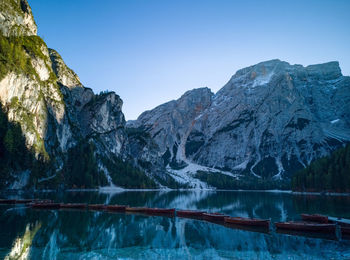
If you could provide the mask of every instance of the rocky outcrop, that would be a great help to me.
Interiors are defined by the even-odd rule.
[[[176,153],[176,159],[239,174],[246,174],[258,177],[279,179],[290,176],[294,171],[308,164],[313,160],[328,154],[343,143],[350,140],[350,77],[342,76],[338,62],[334,62],[304,67],[300,65],[294,65],[278,60],[271,60],[237,71],[225,86],[214,95],[210,94],[210,90],[206,90],[207,95],[201,95],[204,89],[194,90],[187,93],[177,101],[169,102],[143,114],[134,122],[128,123],[145,129],[152,137],[159,146],[159,151],[167,158],[173,158]],[[196,96],[198,102],[183,102],[186,96]],[[178,104],[182,105],[179,113]]]
[[[4,36],[29,36],[37,34],[37,27],[33,17],[32,12],[27,0],[2,0],[0,3],[0,30]]]
[[[198,119],[202,112],[210,106],[212,102],[213,94],[209,88],[201,88],[186,92],[180,99],[166,103],[152,110],[142,113],[136,121],[129,121],[127,125],[129,127],[135,127],[144,129],[156,143],[161,154],[166,154],[166,160],[175,160],[180,161],[186,156],[184,152],[184,139],[186,139],[191,131],[193,126]]]

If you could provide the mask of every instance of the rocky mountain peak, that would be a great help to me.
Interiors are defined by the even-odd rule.
[[[310,76],[315,76],[319,78],[323,78],[327,80],[330,80],[338,78],[342,76],[341,70],[338,61],[331,61],[333,62],[322,63],[324,64],[311,65],[307,66],[306,69],[308,72]]]
[[[26,0],[0,0],[0,30],[4,36],[28,36],[37,35],[37,27],[33,17],[31,8]]]
[[[71,88],[78,87],[82,87],[82,85],[79,78],[77,74],[65,64],[62,58],[58,53],[58,52],[54,50],[49,48],[49,52],[50,58],[52,62],[52,68],[58,78],[58,82],[64,86],[65,86],[71,89]]]

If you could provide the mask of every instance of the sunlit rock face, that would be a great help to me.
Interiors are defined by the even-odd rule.
[[[203,98],[203,90],[194,90],[186,94],[179,100],[166,103],[150,111],[145,112],[135,121],[127,124],[143,127],[154,139],[163,155],[168,150],[173,157],[180,147],[187,160],[204,166],[213,167],[237,173],[243,173],[277,179],[290,176],[295,170],[308,164],[314,159],[327,155],[343,143],[350,140],[350,78],[342,75],[338,62],[332,62],[304,67],[300,65],[294,65],[278,60],[270,60],[238,71],[223,88],[213,95],[207,90],[207,98]],[[197,105],[182,102],[185,96],[195,96],[198,101]],[[178,156],[177,159],[184,159]]]
[[[28,0],[2,0],[0,3],[0,30],[4,36],[29,36],[37,34],[37,27],[34,20],[31,9],[27,1]]]
[[[136,156],[142,160],[151,162],[153,166],[152,173],[161,170],[160,176],[166,172],[165,168],[169,163],[181,167],[187,165],[185,146],[187,138],[195,123],[203,112],[209,107],[212,102],[213,94],[209,88],[201,88],[188,91],[177,100],[174,100],[159,106],[152,110],[142,113],[136,121],[127,121],[127,129],[131,132],[135,129],[139,130],[141,134],[131,134],[131,140],[130,144],[131,154]],[[142,138],[144,145],[140,145],[136,140]],[[139,145],[135,148],[135,143]],[[196,187],[201,185],[193,185]]]

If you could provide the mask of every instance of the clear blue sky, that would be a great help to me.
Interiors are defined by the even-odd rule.
[[[83,84],[97,92],[109,89],[120,95],[124,102],[123,110],[127,119],[135,119],[142,112],[170,100],[178,98],[186,91],[190,89],[207,86],[215,92],[221,88],[238,69],[266,60],[277,58],[291,63],[306,65],[338,60],[344,75],[350,75],[350,0],[281,1],[187,0],[51,0],[29,0],[38,26],[38,32],[50,47],[59,51],[65,61],[79,76]]]

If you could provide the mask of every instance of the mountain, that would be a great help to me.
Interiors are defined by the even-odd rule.
[[[8,0],[0,2],[0,45],[1,60],[0,65],[0,100],[10,122],[18,122],[25,137],[26,145],[35,156],[36,160],[41,162],[41,170],[35,175],[27,176],[28,182],[22,182],[23,177],[25,165],[9,168],[13,181],[5,179],[1,185],[7,187],[14,187],[12,183],[22,183],[22,187],[29,185],[36,187],[56,187],[62,183],[67,187],[91,187],[117,184],[134,187],[155,186],[154,182],[129,159],[128,148],[128,138],[125,129],[125,120],[122,111],[122,101],[118,95],[113,92],[94,94],[92,90],[83,86],[78,77],[71,69],[67,67],[60,55],[54,50],[48,48],[43,40],[37,34],[37,28],[29,5],[26,0]],[[33,174],[33,168],[28,170]]]
[[[227,84],[214,95],[209,89],[197,89],[187,92],[178,100],[169,102],[141,114],[136,121],[128,122],[127,125],[144,129],[158,145],[159,151],[166,159],[170,175],[180,181],[195,183],[196,171],[219,171],[236,178],[253,177],[260,179],[277,180],[289,179],[295,171],[304,167],[317,158],[323,157],[350,140],[350,77],[342,75],[338,62],[332,62],[304,67],[300,65],[294,65],[278,60],[271,60],[237,71]],[[204,183],[197,183],[200,187]]]
[[[84,87],[79,78],[64,62],[59,53],[49,48],[37,34],[37,27],[27,0],[1,0],[0,5],[0,148],[0,188],[87,188],[103,186],[118,186],[130,188],[146,188],[161,187],[184,188],[188,187],[201,188],[273,188],[289,180],[295,171],[304,167],[314,160],[327,155],[350,140],[350,77],[342,76],[338,61],[304,67],[277,60],[266,61],[238,71],[221,90],[214,94],[209,88],[202,88],[188,91],[179,99],[168,102],[142,114],[137,120],[126,122],[122,110],[123,100],[114,92],[94,93],[91,89]]]

